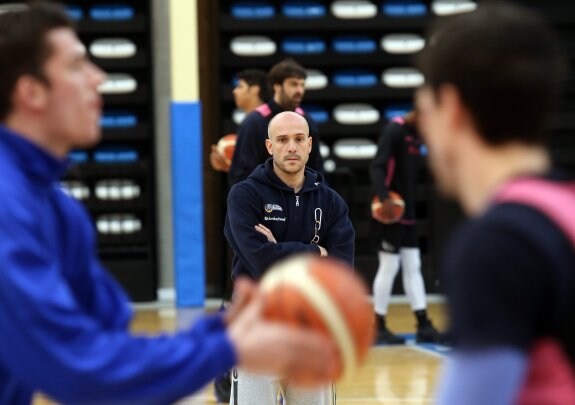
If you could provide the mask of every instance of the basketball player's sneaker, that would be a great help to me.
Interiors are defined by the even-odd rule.
[[[417,328],[416,339],[416,343],[435,343],[442,344],[443,340],[443,335],[435,328],[431,322],[429,322]]]
[[[396,345],[400,345],[405,344],[405,339],[400,336],[396,335],[386,328],[379,328],[377,335],[377,343],[382,344]]]

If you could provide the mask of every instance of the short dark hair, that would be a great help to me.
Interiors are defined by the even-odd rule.
[[[259,94],[261,101],[267,101],[270,97],[270,92],[267,80],[267,73],[260,69],[246,69],[241,71],[236,74],[236,78],[239,80],[243,80],[250,86],[259,86],[260,90]]]
[[[463,102],[469,110],[476,128],[486,142],[494,146],[516,141],[528,144],[544,144],[547,140],[546,127],[559,95],[566,67],[566,62],[558,44],[558,39],[539,14],[523,7],[502,2],[479,4],[475,11],[436,22],[428,36],[427,45],[417,58],[416,64],[425,77],[426,85],[436,92],[441,85],[450,84],[456,87]]]
[[[15,11],[10,11],[0,14],[0,120],[5,120],[12,108],[11,99],[15,84],[22,75],[31,75],[49,84],[42,67],[51,54],[51,50],[46,40],[46,34],[53,29],[62,28],[68,28],[75,29],[75,26],[62,7],[53,3],[36,1],[30,3],[26,9]]]
[[[292,58],[286,58],[272,67],[268,74],[268,80],[271,86],[278,84],[282,84],[286,79],[290,78],[307,79],[307,74],[304,68]]]

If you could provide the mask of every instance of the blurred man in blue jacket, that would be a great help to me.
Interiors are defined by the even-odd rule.
[[[38,3],[22,11],[10,11],[0,16],[0,208],[0,405],[29,404],[35,391],[41,391],[59,402],[75,404],[167,404],[196,391],[217,375],[237,364],[253,371],[280,372],[301,368],[326,373],[335,356],[331,343],[316,335],[265,322],[261,319],[261,299],[253,285],[238,283],[239,297],[255,296],[251,302],[227,314],[204,318],[193,327],[172,336],[147,337],[130,335],[128,329],[132,314],[127,297],[101,265],[97,257],[94,227],[83,207],[60,190],[59,178],[68,168],[67,154],[73,147],[91,147],[100,140],[99,120],[103,103],[97,89],[104,79],[104,73],[90,62],[65,12],[56,6]]]

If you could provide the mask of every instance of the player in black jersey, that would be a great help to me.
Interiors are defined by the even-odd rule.
[[[405,213],[398,223],[385,224],[372,220],[373,239],[377,242],[379,266],[373,285],[374,307],[377,317],[378,341],[382,343],[395,344],[403,344],[405,339],[394,334],[388,329],[385,319],[392,291],[393,283],[401,264],[403,279],[403,286],[417,320],[417,328],[416,341],[421,342],[439,342],[440,335],[427,316],[425,289],[421,271],[420,250],[417,243],[415,205],[416,182],[421,160],[422,143],[416,129],[416,112],[412,111],[404,117],[394,118],[384,126],[378,142],[378,150],[371,166],[371,179],[377,195],[384,205],[391,204],[388,191],[392,190],[402,196],[405,204]]]

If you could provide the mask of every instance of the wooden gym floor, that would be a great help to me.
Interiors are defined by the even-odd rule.
[[[337,385],[337,405],[428,405],[433,403],[434,392],[443,357],[439,352],[408,344],[407,346],[376,346],[371,350],[367,364],[362,368],[354,378],[347,383]],[[152,333],[177,330],[178,326],[189,324],[194,317],[198,316],[198,311],[177,311],[172,308],[149,309],[138,308],[132,327],[133,331],[139,333]],[[414,333],[415,319],[407,305],[397,304],[390,307],[388,318],[389,327],[395,332],[406,333]],[[177,405],[199,405],[216,404],[211,384],[198,394],[180,401]],[[429,304],[429,313],[435,325],[442,330],[446,323],[442,304]],[[33,403],[35,405],[54,405],[52,401],[38,395]]]

